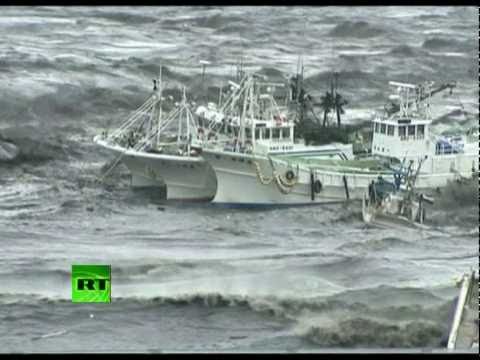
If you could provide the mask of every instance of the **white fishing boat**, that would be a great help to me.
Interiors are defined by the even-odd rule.
[[[209,201],[214,197],[216,189],[216,180],[214,171],[204,160],[201,155],[201,148],[202,136],[199,131],[199,126],[191,110],[186,98],[185,89],[181,103],[176,105],[171,112],[163,116],[162,105],[163,99],[162,94],[161,71],[158,85],[154,79],[154,94],[117,129],[111,133],[104,132],[94,138],[95,142],[114,153],[116,157],[110,169],[114,168],[119,162],[123,162],[131,173],[131,186],[136,187],[166,186],[166,199],[196,201]]]
[[[479,334],[478,289],[479,280],[478,275],[474,270],[469,273],[464,273],[457,283],[460,289],[458,297],[455,298],[453,316],[451,320],[447,346],[448,350],[465,350],[476,349],[478,355],[479,341]]]

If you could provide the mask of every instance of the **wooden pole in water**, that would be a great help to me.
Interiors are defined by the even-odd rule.
[[[310,170],[310,184],[311,196],[311,200],[314,201],[315,199],[314,181],[314,175],[312,170]]]
[[[349,191],[348,186],[347,179],[345,175],[343,175],[344,188],[345,188],[346,199],[349,200]]]

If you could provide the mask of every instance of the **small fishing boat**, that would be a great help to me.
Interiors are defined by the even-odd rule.
[[[414,173],[412,171],[413,161],[410,161],[410,165],[406,171],[400,171],[395,174],[393,183],[386,180],[379,176],[377,180],[372,180],[368,187],[368,191],[365,192],[362,201],[362,216],[365,223],[381,227],[389,228],[398,227],[406,227],[428,228],[424,223],[426,216],[426,211],[425,207],[426,203],[433,204],[433,199],[421,193],[415,192],[415,182],[420,170],[422,162],[419,162],[417,169]]]

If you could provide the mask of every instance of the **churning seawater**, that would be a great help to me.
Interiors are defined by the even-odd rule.
[[[304,52],[307,84],[314,97],[327,90],[331,70],[341,71],[340,88],[349,102],[346,117],[351,122],[368,119],[373,110],[383,107],[389,80],[414,82],[429,79],[439,82],[458,80],[453,96],[438,96],[434,102],[436,131],[465,129],[478,122],[478,20],[476,8],[345,8],[225,7],[76,8],[0,7],[0,264],[0,352],[167,351],[316,351],[332,348],[438,348],[448,328],[447,320],[456,291],[454,278],[471,268],[478,269],[478,189],[445,191],[428,216],[430,231],[369,229],[362,223],[359,203],[282,209],[260,210],[223,209],[207,204],[164,203],[160,190],[130,190],[127,170],[119,166],[105,185],[93,183],[111,157],[91,143],[94,133],[118,124],[147,98],[160,61],[167,67],[164,73],[169,89],[185,84],[194,98],[201,87],[200,58],[212,61],[207,77],[211,85],[225,83],[242,54],[248,68],[265,72],[273,81],[295,71],[298,52]],[[112,304],[71,304],[71,264],[112,264]]]

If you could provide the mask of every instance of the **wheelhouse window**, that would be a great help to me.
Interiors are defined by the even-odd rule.
[[[399,129],[399,136],[401,137],[405,137],[406,135],[406,127],[404,126],[399,126],[398,131]]]
[[[270,129],[265,129],[265,139],[270,139]]]
[[[282,131],[278,128],[274,128],[272,134],[272,138],[275,139],[279,139],[280,137],[280,131]]]
[[[394,126],[392,125],[388,125],[387,130],[387,135],[392,136],[394,135]]]
[[[290,137],[290,128],[284,128],[283,131],[283,138],[285,139],[289,139]]]
[[[415,126],[413,125],[409,125],[408,128],[408,134],[409,136],[414,135],[415,135]]]
[[[379,133],[379,126],[380,128],[379,123],[374,123],[374,129],[375,133]]]
[[[387,133],[386,132],[386,124],[381,124],[381,127],[380,132],[383,134]]]
[[[260,130],[259,128],[255,128],[255,139],[260,139]]]
[[[417,128],[417,136],[421,138],[423,138],[425,134],[425,126],[423,125],[418,125]]]

